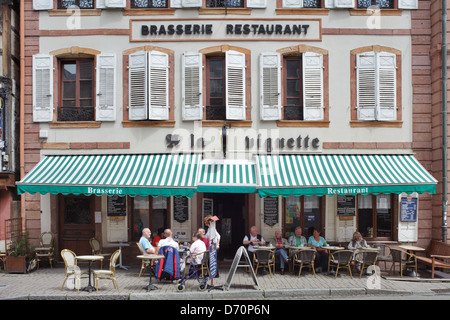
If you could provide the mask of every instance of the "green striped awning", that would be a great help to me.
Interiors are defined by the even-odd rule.
[[[242,160],[203,160],[200,165],[197,192],[208,192],[231,193],[255,193],[257,184],[255,168],[255,163],[250,161]]]
[[[399,194],[403,192],[408,193],[416,192],[421,193],[426,192],[435,193],[437,180],[432,177],[412,155],[265,155],[257,156],[257,166],[260,183],[258,191],[260,197],[281,195],[285,196],[292,195],[298,196],[303,195],[324,195],[345,194],[350,195],[363,194],[394,193]]]
[[[185,196],[192,197],[196,187],[195,180],[201,155],[156,155],[144,154],[140,155],[122,154],[120,155],[52,155],[44,157],[17,185],[19,194],[26,192],[33,194],[38,193],[44,194],[48,193],[55,194],[113,195],[170,196]]]

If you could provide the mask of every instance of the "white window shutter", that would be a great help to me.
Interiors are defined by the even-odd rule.
[[[37,54],[33,56],[33,121],[38,122],[44,122],[53,121],[53,56],[46,54]]]
[[[105,0],[105,4],[106,8],[126,8],[126,0]]]
[[[203,98],[202,91],[203,87],[202,78],[202,53],[187,52],[182,55],[182,114],[183,120],[202,120],[203,116]]]
[[[148,76],[149,111],[148,115],[150,120],[169,120],[169,56],[165,53],[157,51],[151,51],[149,54],[149,78]]]
[[[202,7],[203,3],[203,1],[201,0],[182,0],[182,6],[185,7]]]
[[[147,119],[148,103],[147,70],[147,53],[143,51],[139,51],[129,55],[129,120],[143,120]]]
[[[173,8],[182,8],[182,0],[171,0],[170,3],[170,7]]]
[[[96,87],[97,92],[96,103],[96,121],[116,121],[116,54],[97,54]]]
[[[356,55],[357,63],[356,76],[357,84],[357,108],[358,120],[376,120],[377,83],[376,78],[376,57],[374,52],[367,52]]]
[[[418,0],[398,0],[398,8],[401,9],[418,9]]]
[[[106,0],[96,0],[95,4],[97,9],[105,9],[106,7]]]
[[[355,6],[355,0],[335,0],[334,2],[335,8],[354,8]]]
[[[54,4],[53,0],[33,0],[33,9],[36,10],[53,10],[53,4]]]
[[[266,8],[267,6],[267,0],[247,0],[247,7],[250,8]]]
[[[283,0],[282,4],[283,8],[302,8],[303,6],[303,0]]]
[[[260,54],[260,110],[261,120],[281,120],[281,54],[274,52],[268,52]]]
[[[246,96],[246,90],[245,76],[246,78],[245,54],[232,50],[226,51],[226,116],[227,120],[246,120],[246,108],[245,104]]]
[[[324,6],[326,7],[324,8],[336,8],[335,4],[335,0],[325,0]]]
[[[323,56],[324,55],[312,52],[305,52],[302,59],[303,73],[303,120],[323,120],[324,116],[324,109],[323,98],[324,94],[323,85]]]
[[[389,121],[396,120],[396,55],[391,53],[384,52],[380,52],[377,54],[378,76],[378,99],[377,120],[384,121]]]

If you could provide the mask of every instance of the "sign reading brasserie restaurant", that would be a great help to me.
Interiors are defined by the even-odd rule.
[[[130,42],[151,41],[213,41],[222,40],[233,41],[272,40],[321,41],[321,19],[273,19],[269,20],[261,19],[191,19],[153,19],[151,20],[145,19],[130,20]]]

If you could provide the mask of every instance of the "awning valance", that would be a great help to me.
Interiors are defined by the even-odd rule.
[[[52,155],[44,157],[17,185],[19,194],[26,192],[31,193],[71,194],[98,195],[144,195],[183,196],[192,197],[196,187],[197,171],[201,156],[197,154],[189,155],[156,155],[144,154],[140,155],[123,154],[119,155]]]
[[[256,191],[257,184],[255,168],[255,162],[243,160],[203,160],[200,164],[197,192],[240,193],[255,193]]]
[[[285,196],[292,195],[298,196],[303,195],[323,195],[346,194],[350,195],[363,194],[394,193],[399,194],[403,192],[408,193],[416,192],[421,193],[426,192],[435,193],[437,180],[432,177],[412,155],[259,155],[257,159],[257,166],[260,183],[258,191],[260,197],[281,195]]]

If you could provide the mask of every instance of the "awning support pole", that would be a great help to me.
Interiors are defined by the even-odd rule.
[[[442,0],[442,27],[441,31],[442,35],[442,47],[441,51],[442,59],[442,96],[442,241],[447,243],[447,208],[448,204],[447,177],[448,174],[447,169],[447,5],[446,0]]]

